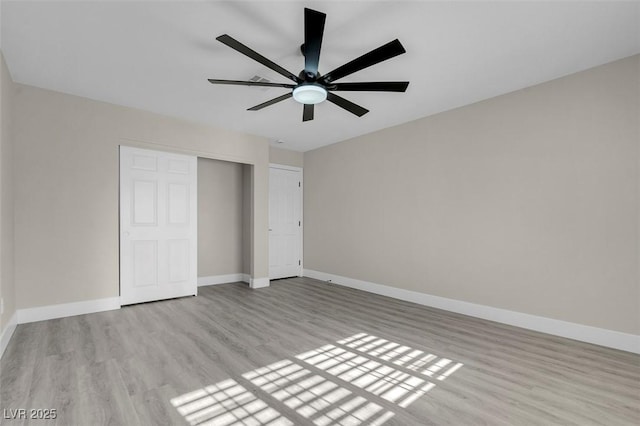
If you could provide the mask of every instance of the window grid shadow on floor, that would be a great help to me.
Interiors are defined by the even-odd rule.
[[[318,426],[338,425],[382,425],[396,414],[377,398],[404,409],[436,386],[430,379],[443,380],[460,368],[463,364],[365,333],[359,333],[354,335],[300,354],[242,374],[243,378],[282,405],[284,410],[291,410]],[[174,398],[170,402],[191,425],[213,425],[220,426],[243,425],[294,425],[293,421],[233,379],[229,379]],[[355,394],[349,387],[364,390],[364,396]]]

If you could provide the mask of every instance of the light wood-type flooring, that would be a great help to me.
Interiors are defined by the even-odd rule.
[[[126,307],[120,310],[19,325],[0,363],[0,423],[8,425],[160,425],[201,424],[224,425],[369,425],[640,425],[640,356],[412,304],[306,278],[273,281],[270,288],[251,290],[241,282],[200,288],[198,296]],[[30,415],[29,409],[56,409],[55,421],[5,419],[21,407]]]

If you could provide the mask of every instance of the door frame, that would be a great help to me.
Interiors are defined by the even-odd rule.
[[[304,216],[303,212],[304,202],[304,172],[302,167],[292,166],[275,163],[269,163],[269,169],[273,168],[297,172],[301,173],[300,174],[300,195],[299,202],[300,220],[301,224],[299,228],[300,228],[299,239],[299,252],[300,264],[298,270],[298,276],[302,277],[304,268],[304,248],[303,244],[304,240],[303,236],[304,232]]]

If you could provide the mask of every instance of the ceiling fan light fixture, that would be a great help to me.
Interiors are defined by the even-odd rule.
[[[315,84],[303,84],[298,86],[293,89],[293,99],[302,104],[306,104],[311,105],[321,103],[327,99],[327,90],[323,87],[319,85]]]

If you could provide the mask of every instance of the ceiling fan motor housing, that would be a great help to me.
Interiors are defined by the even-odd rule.
[[[319,72],[314,74],[313,72],[310,72],[303,69],[299,74],[299,79],[305,82],[313,82],[317,81],[320,77],[320,73]]]

